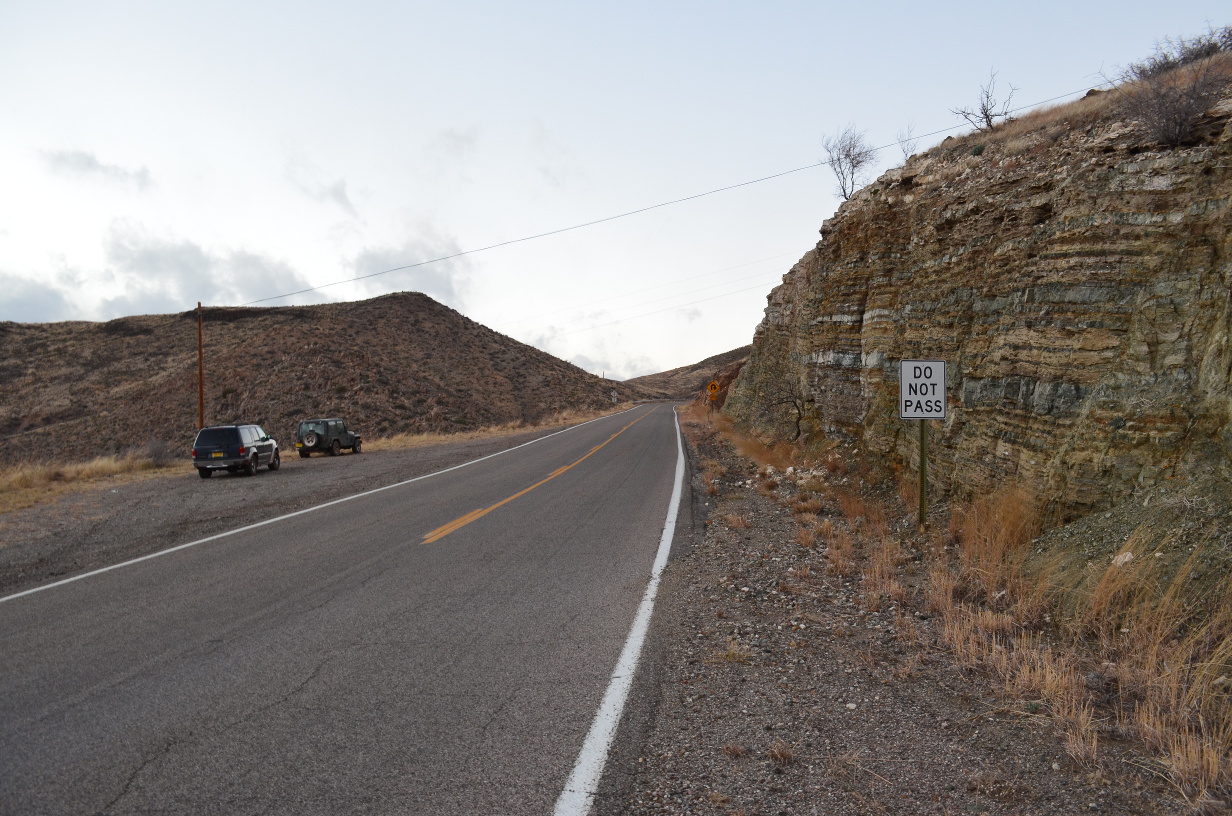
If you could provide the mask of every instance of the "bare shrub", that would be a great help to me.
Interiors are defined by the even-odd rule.
[[[1157,44],[1152,55],[1121,70],[1116,78],[1120,107],[1124,116],[1141,127],[1151,139],[1170,147],[1176,147],[1192,137],[1198,118],[1213,104],[1232,79],[1232,61],[1226,54],[1232,50],[1232,25],[1191,38],[1165,39]]]
[[[731,529],[736,530],[748,529],[751,525],[750,521],[744,515],[736,514],[726,514],[720,517]]]
[[[905,162],[916,152],[918,146],[919,140],[914,134],[914,124],[908,124],[906,128],[899,130],[896,134],[896,138]]]
[[[822,141],[827,155],[826,163],[835,174],[840,195],[845,200],[849,200],[859,188],[864,185],[871,164],[875,156],[875,149],[868,143],[865,132],[855,130],[854,126],[850,124],[833,137],[828,137]]]
[[[991,69],[989,82],[981,87],[976,106],[951,109],[951,113],[964,119],[979,131],[991,131],[1001,121],[1008,119],[1013,95],[1018,89],[1011,84],[1009,94],[1000,102],[996,97],[996,71]]]
[[[793,762],[795,758],[793,750],[787,743],[778,738],[770,747],[767,752],[767,756],[775,765],[781,768],[785,768]]]

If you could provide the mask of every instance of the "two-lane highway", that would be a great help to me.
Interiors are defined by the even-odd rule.
[[[551,812],[577,759],[643,598],[663,536],[681,457],[672,408],[645,406],[565,431],[496,456],[36,591],[0,600],[0,813],[328,813],[539,814]]]

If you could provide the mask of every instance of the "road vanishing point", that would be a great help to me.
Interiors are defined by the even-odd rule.
[[[489,457],[0,599],[0,814],[83,814],[585,814],[619,713],[619,684],[632,672],[654,592],[672,537],[684,469],[679,432],[671,405],[644,406],[567,429]]]

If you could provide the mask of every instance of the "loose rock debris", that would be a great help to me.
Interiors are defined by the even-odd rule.
[[[635,757],[620,758],[609,770],[594,809],[599,814],[1072,814],[1077,813],[1176,814],[1193,812],[1131,747],[1101,744],[1099,764],[1084,767],[1071,759],[1053,723],[1029,702],[998,698],[989,677],[959,668],[945,650],[919,596],[924,574],[909,518],[888,522],[901,535],[905,554],[897,576],[909,590],[899,602],[863,597],[861,579],[868,557],[843,575],[832,568],[821,536],[809,547],[790,506],[799,509],[797,485],[826,474],[772,474],[737,456],[717,435],[693,433],[692,460],[719,464],[720,478],[697,467],[692,484],[698,523],[705,531],[668,566],[656,613],[655,632],[662,654],[656,702]],[[819,511],[820,523],[844,524],[832,498]]]

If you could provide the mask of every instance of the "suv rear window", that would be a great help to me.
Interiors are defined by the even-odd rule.
[[[195,442],[195,446],[222,446],[239,443],[240,439],[237,428],[207,428],[200,431]]]

